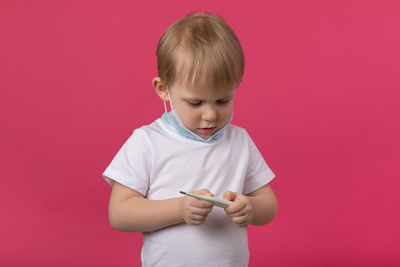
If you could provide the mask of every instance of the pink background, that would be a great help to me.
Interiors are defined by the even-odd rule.
[[[400,107],[400,5],[398,1],[249,1],[233,3],[229,1],[146,1],[140,4],[133,1],[0,1],[0,117],[1,121],[0,156],[2,174],[0,192],[1,213],[0,228],[0,266],[140,266],[141,235],[137,233],[123,233],[112,229],[108,224],[107,209],[110,188],[100,175],[135,127],[150,123],[163,113],[163,105],[152,89],[151,80],[157,74],[155,52],[157,42],[166,27],[193,10],[208,10],[221,14],[236,32],[242,43],[246,57],[245,77],[237,93],[233,123],[247,129],[277,177],[271,184],[278,198],[279,210],[274,222],[262,227],[249,227],[250,266],[400,266],[399,193],[400,179]]]

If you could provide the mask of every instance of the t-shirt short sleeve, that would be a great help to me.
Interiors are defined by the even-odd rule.
[[[250,137],[246,131],[245,133],[247,138],[247,142],[249,151],[249,160],[245,183],[244,182],[243,193],[246,194],[250,193],[253,191],[265,185],[271,181],[275,176],[275,175],[269,167],[263,157]]]
[[[115,156],[109,166],[107,167],[102,176],[111,186],[115,181],[135,190],[145,196],[147,192],[148,188],[151,165],[151,156],[149,144],[149,139],[145,131],[139,128],[134,131]]]

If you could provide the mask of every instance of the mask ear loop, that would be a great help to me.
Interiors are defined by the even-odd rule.
[[[163,99],[164,104],[165,112],[169,112],[167,110],[166,104],[166,101],[164,100]]]
[[[168,87],[166,87],[168,94],[168,96],[170,104],[171,112],[173,109],[172,101],[170,97],[170,93],[168,89]],[[164,99],[164,104],[165,112],[169,112],[167,110],[166,104],[166,101]]]

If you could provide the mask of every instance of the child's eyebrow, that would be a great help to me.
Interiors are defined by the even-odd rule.
[[[203,101],[203,100],[198,98],[184,97],[185,100],[190,101]]]
[[[203,101],[205,100],[195,97],[184,97],[183,96],[184,100],[189,101],[194,101],[192,102],[199,101],[197,102]],[[218,101],[222,101],[231,99],[234,96],[225,96],[227,97],[223,97],[219,99],[216,100]]]

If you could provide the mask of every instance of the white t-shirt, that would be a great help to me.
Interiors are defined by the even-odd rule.
[[[182,137],[170,129],[162,119],[158,119],[151,124],[136,129],[119,151],[103,174],[106,181],[112,185],[114,180],[141,193],[149,200],[158,200],[182,196],[179,191],[190,192],[201,189],[209,189],[216,197],[221,198],[226,190],[247,194],[270,182],[275,176],[266,163],[262,156],[245,130],[239,127],[230,124],[225,128],[223,136],[214,142],[208,143],[199,142]],[[247,227],[241,228],[235,227],[223,209],[214,206],[205,223],[199,226],[182,223],[151,232],[143,232],[142,266],[219,266],[240,267],[248,265],[249,257],[247,235]]]

